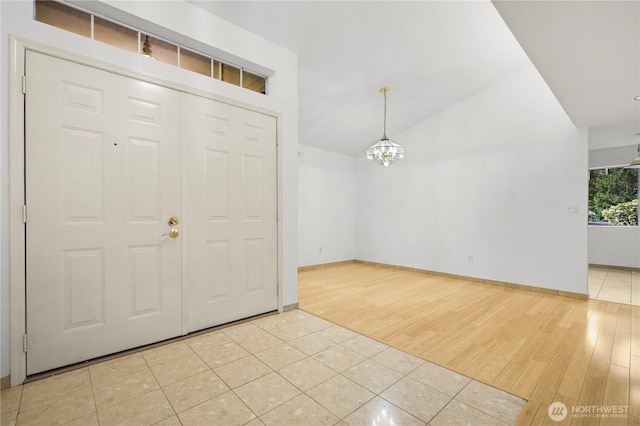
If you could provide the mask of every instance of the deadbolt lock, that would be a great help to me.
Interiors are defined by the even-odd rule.
[[[168,223],[170,226],[174,226],[178,224],[179,224],[179,218],[175,216],[173,216],[169,218]]]

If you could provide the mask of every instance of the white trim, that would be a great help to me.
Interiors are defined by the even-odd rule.
[[[180,217],[181,231],[182,257],[181,255],[182,262],[181,266],[182,270],[182,335],[188,334],[190,328],[188,312],[189,306],[189,283],[188,262],[189,232],[189,226],[188,221],[184,220],[189,214],[188,196],[189,192],[189,179],[186,178],[185,173],[187,163],[189,149],[188,138],[188,130],[185,126],[181,125],[181,159],[182,167],[181,171],[182,185],[181,213],[182,217]],[[185,97],[181,94],[180,99],[181,104],[180,107],[181,114],[185,112]]]
[[[146,74],[142,74],[125,67],[96,60],[61,49],[11,35],[10,39],[9,114],[10,213],[9,217],[10,243],[9,249],[11,308],[10,340],[11,344],[11,357],[10,364],[11,386],[22,384],[26,378],[26,355],[23,351],[23,337],[26,331],[26,324],[25,230],[22,218],[22,209],[25,202],[24,197],[25,158],[24,147],[24,114],[25,98],[22,92],[22,78],[25,74],[25,52],[29,50],[61,59],[100,69],[105,71],[183,92],[200,96],[265,114],[276,118],[278,146],[282,138],[282,114],[247,103]],[[283,304],[284,236],[282,222],[282,215],[279,215],[277,241],[277,269],[278,311],[282,312]],[[283,212],[283,202],[282,155],[281,149],[277,149],[277,186],[278,196],[277,205],[278,211]],[[183,194],[187,194],[186,183],[183,182]],[[186,268],[183,263],[183,278],[186,278]],[[182,216],[186,217],[185,209]],[[185,142],[183,150],[187,149]],[[182,327],[186,327],[185,320]]]
[[[25,96],[22,92],[22,80],[25,70],[25,46],[17,39],[12,36],[10,41],[9,114],[9,132],[10,208],[9,222],[10,244],[9,248],[10,282],[10,331],[11,351],[10,366],[11,386],[22,384],[26,377],[26,354],[23,350],[23,337],[26,331],[25,266],[25,225],[22,220],[22,209],[25,202],[24,195],[25,190],[24,185],[24,114]]]
[[[283,129],[281,117],[277,117],[276,122],[276,175],[277,183],[276,192],[277,250],[277,304],[279,313],[284,312],[284,233],[283,218],[284,206],[283,202],[284,186],[283,173],[282,175],[283,165],[283,153],[281,142],[283,138]],[[296,305],[298,300],[296,296]]]

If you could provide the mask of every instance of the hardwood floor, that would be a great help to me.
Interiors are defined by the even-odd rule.
[[[529,400],[516,424],[640,425],[640,307],[596,300],[584,300],[489,285],[379,266],[351,263],[324,269],[306,270],[299,273],[299,304],[301,309],[425,359]],[[563,402],[568,408],[569,415],[562,423],[555,423],[546,413],[551,402]],[[628,416],[608,417],[586,413],[613,406],[628,406]],[[572,415],[572,406],[583,412]]]

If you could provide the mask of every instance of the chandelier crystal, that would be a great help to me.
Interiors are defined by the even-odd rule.
[[[383,135],[382,139],[367,149],[367,159],[374,159],[377,163],[386,167],[393,163],[398,159],[404,157],[404,147],[394,142],[387,138],[386,133],[387,103],[387,93],[390,89],[387,85],[379,90],[384,96],[384,112]]]

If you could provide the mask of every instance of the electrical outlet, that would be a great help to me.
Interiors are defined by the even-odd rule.
[[[578,211],[578,205],[575,203],[568,203],[566,206],[565,213],[577,213]]]
[[[473,263],[474,259],[473,260],[473,256],[469,255],[468,258],[468,263]]]

